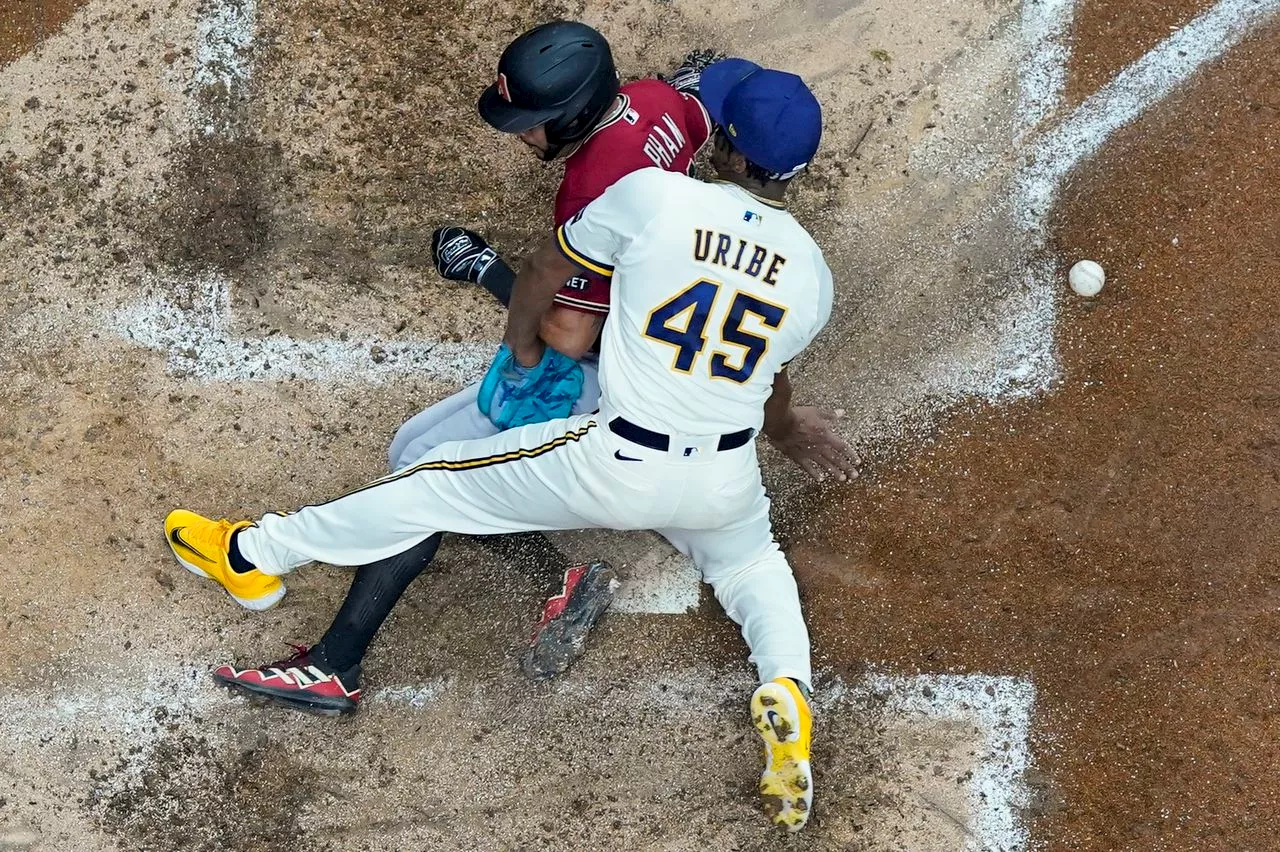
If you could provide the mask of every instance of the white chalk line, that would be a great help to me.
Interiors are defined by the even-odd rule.
[[[822,737],[822,717],[846,713],[872,713],[911,726],[943,721],[973,725],[983,739],[982,753],[975,755],[968,787],[969,819],[967,849],[998,852],[1024,848],[1027,836],[1016,815],[1031,802],[1023,777],[1030,758],[1030,723],[1037,693],[1029,681],[1015,677],[978,674],[898,674],[877,669],[858,681],[847,682],[836,676],[817,677],[815,736]],[[21,697],[0,697],[0,714],[9,722],[0,733],[0,754],[19,756],[25,750],[53,744],[70,748],[85,736],[122,746],[150,749],[184,728],[216,745],[226,740],[225,726],[195,722],[237,711],[243,704],[228,691],[214,685],[206,669],[151,658],[143,675],[123,673],[107,682],[123,685],[113,688],[77,679],[69,686],[24,691]],[[749,679],[703,667],[695,667],[612,688],[572,678],[552,683],[556,696],[567,702],[595,701],[610,705],[645,706],[692,725],[721,713],[725,694],[742,693],[744,706],[753,684]],[[454,676],[439,676],[424,683],[381,686],[368,691],[362,713],[433,713],[436,702],[460,691],[483,712],[484,692]],[[117,782],[134,780],[145,770],[146,760],[136,760]]]
[[[205,136],[233,136],[239,133],[239,123],[227,107],[249,81],[251,65],[251,51],[256,28],[257,8],[256,0],[204,0],[196,24],[196,43],[193,79],[195,94],[191,101],[195,127]],[[225,102],[201,96],[219,88]]]
[[[1011,269],[1011,277],[1022,284],[992,310],[995,372],[991,376],[977,375],[959,385],[973,389],[973,395],[991,402],[1034,396],[1047,391],[1061,374],[1054,345],[1057,313],[1052,263],[1038,262],[1026,245]],[[1017,121],[1013,141],[1016,150],[1046,120],[1060,108],[1070,53],[1066,38],[1074,16],[1075,0],[1024,0],[1019,24],[1022,58],[1020,64]],[[962,357],[931,368],[961,374],[970,369],[970,360]]]
[[[376,383],[396,376],[421,375],[446,378],[461,384],[480,379],[497,348],[495,344],[421,341],[335,340],[330,339],[300,340],[286,336],[256,337],[237,335],[232,329],[229,281],[214,272],[179,280],[154,281],[152,289],[163,294],[140,300],[117,313],[108,323],[115,332],[142,345],[166,353],[166,368],[169,373],[200,381],[276,381],[293,379]],[[179,306],[178,299],[191,304],[189,308]]]
[[[1023,44],[1023,60],[1021,64],[1018,117],[1022,131],[1016,145],[1045,120],[1060,109],[1065,88],[1066,72],[1071,50],[1066,40],[1074,18],[1075,0],[1039,0],[1039,2],[1023,2],[1020,27]]]
[[[1095,154],[1115,131],[1127,125],[1196,73],[1201,66],[1220,57],[1280,9],[1280,0],[1224,0],[1174,33],[1083,102],[1066,120],[1036,140],[1031,149],[1032,164],[1021,174],[1022,206],[1028,230],[1035,234],[1043,234],[1049,208],[1067,172]]]
[[[1011,852],[1026,848],[1029,832],[1019,813],[1031,805],[1031,795],[1023,776],[1031,761],[1030,726],[1037,691],[1029,680],[1005,676],[969,675],[922,675],[911,677],[874,672],[867,678],[865,689],[888,695],[888,706],[904,718],[970,722],[981,732],[985,750],[974,771],[968,790],[973,834],[966,838],[966,849],[976,852]]]

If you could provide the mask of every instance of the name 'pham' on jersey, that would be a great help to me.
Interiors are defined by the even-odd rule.
[[[729,234],[698,228],[694,232],[693,258],[699,262],[707,262],[755,277],[772,286],[776,286],[778,274],[787,261],[785,257],[763,246]],[[747,249],[749,244],[751,248],[749,255]]]
[[[686,149],[687,141],[676,122],[669,114],[664,112],[654,125],[643,146],[644,153],[657,167],[670,170],[678,157]]]

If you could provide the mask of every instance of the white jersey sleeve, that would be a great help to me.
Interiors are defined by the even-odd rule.
[[[663,174],[661,169],[647,168],[626,175],[613,184],[599,197],[586,206],[557,230],[557,238],[561,252],[575,264],[606,277],[611,277],[614,269],[629,248],[643,233],[648,224],[657,218],[662,205],[661,183],[654,180],[654,176]]]

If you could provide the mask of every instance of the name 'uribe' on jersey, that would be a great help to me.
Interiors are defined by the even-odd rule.
[[[649,167],[622,178],[558,230],[559,247],[570,260],[601,275],[613,277],[611,312],[604,328],[600,371],[601,407],[654,431],[678,430],[691,436],[762,427],[764,403],[771,393],[775,375],[811,342],[831,316],[832,276],[819,248],[802,226],[780,206],[727,182],[708,183]]]

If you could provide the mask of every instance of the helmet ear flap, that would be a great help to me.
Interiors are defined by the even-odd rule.
[[[596,71],[560,117],[547,123],[546,130],[548,141],[564,145],[576,142],[587,136],[614,102],[620,88],[618,75],[610,57]]]

